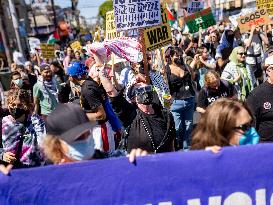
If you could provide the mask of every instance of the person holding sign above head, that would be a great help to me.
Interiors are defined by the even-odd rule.
[[[260,28],[261,27],[253,25],[251,28],[250,34],[245,36],[244,45],[245,43],[247,53],[246,60],[246,64],[249,69],[253,72],[254,72],[255,78],[258,79],[258,83],[261,84],[263,80],[263,72],[261,64],[262,63],[262,59],[263,45],[268,45],[269,43],[267,36]]]

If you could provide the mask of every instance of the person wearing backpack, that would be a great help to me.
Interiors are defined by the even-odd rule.
[[[236,97],[236,91],[233,85],[227,81],[225,80],[220,79],[220,75],[215,71],[208,71],[205,76],[205,84],[203,88],[200,91],[198,96],[197,105],[196,111],[200,113],[204,113],[206,112],[206,108],[213,103],[218,99],[222,97],[228,98],[232,98]]]

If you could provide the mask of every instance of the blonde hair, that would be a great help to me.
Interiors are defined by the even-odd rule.
[[[208,71],[205,75],[205,86],[209,87],[210,86],[214,84],[220,79],[220,74],[219,76],[218,72],[214,71]]]
[[[42,145],[44,153],[47,159],[56,164],[60,163],[63,158],[64,154],[63,147],[62,149],[62,144],[61,140],[57,137],[56,136],[47,134],[43,141],[43,145]]]

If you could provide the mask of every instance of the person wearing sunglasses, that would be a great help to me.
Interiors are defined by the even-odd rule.
[[[217,152],[221,147],[228,146],[233,146],[251,144],[257,144],[259,141],[259,136],[256,131],[256,130],[252,125],[253,117],[251,112],[248,106],[244,103],[242,103],[236,99],[220,98],[207,108],[206,112],[202,115],[200,120],[196,128],[193,133],[191,148],[193,150],[197,150],[204,149],[211,150]]]
[[[221,78],[228,81],[234,85],[238,95],[238,99],[243,100],[243,102],[254,88],[255,82],[255,78],[253,74],[250,69],[246,66],[245,62],[246,56],[245,50],[244,48],[239,46],[239,47],[234,48],[230,56],[229,57],[230,62],[227,64],[222,73]]]
[[[261,141],[264,142],[272,142],[273,140],[273,106],[272,108],[273,102],[273,55],[272,55],[265,59],[265,64],[264,69],[267,76],[267,81],[262,84],[256,88],[252,92],[247,99],[247,103],[251,108],[254,114],[255,118],[255,122],[256,128],[261,137]]]
[[[127,150],[128,154],[133,149],[139,148],[145,150],[149,153],[157,153],[174,151],[175,127],[173,117],[170,111],[161,107],[161,106],[154,102],[153,96],[153,87],[145,82],[145,78],[137,75],[135,82],[129,87],[127,96],[131,100],[131,104],[124,98],[122,93],[119,94],[108,78],[104,76],[103,72],[100,72],[100,79],[103,86],[110,98],[112,107],[122,123],[125,131],[119,148]]]

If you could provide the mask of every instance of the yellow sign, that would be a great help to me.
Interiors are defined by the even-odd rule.
[[[80,51],[82,48],[82,47],[79,41],[74,41],[76,42],[71,43],[71,45],[70,45],[73,50],[76,51],[76,50]]]
[[[144,32],[145,44],[147,50],[150,51],[160,48],[164,46],[172,43],[172,38],[170,24],[169,26],[168,19],[167,10],[164,6],[164,9],[161,5],[161,12],[162,24],[159,26],[148,28],[146,28]]]
[[[271,0],[256,0],[256,5],[258,9],[265,8],[267,9],[267,13],[270,15],[273,15],[273,1]]]
[[[106,13],[106,40],[109,40],[114,39],[114,38],[123,36],[123,33],[121,32],[117,32],[116,27],[114,15],[114,11],[110,11]]]
[[[55,57],[54,50],[54,45],[50,44],[41,43],[40,46],[42,54],[43,57],[46,58],[53,58]]]
[[[241,17],[237,19],[238,24],[241,33],[249,31],[251,29],[252,25],[259,26],[266,25],[270,23],[270,20],[267,12],[266,9],[262,8],[264,9],[260,9],[254,12]]]

